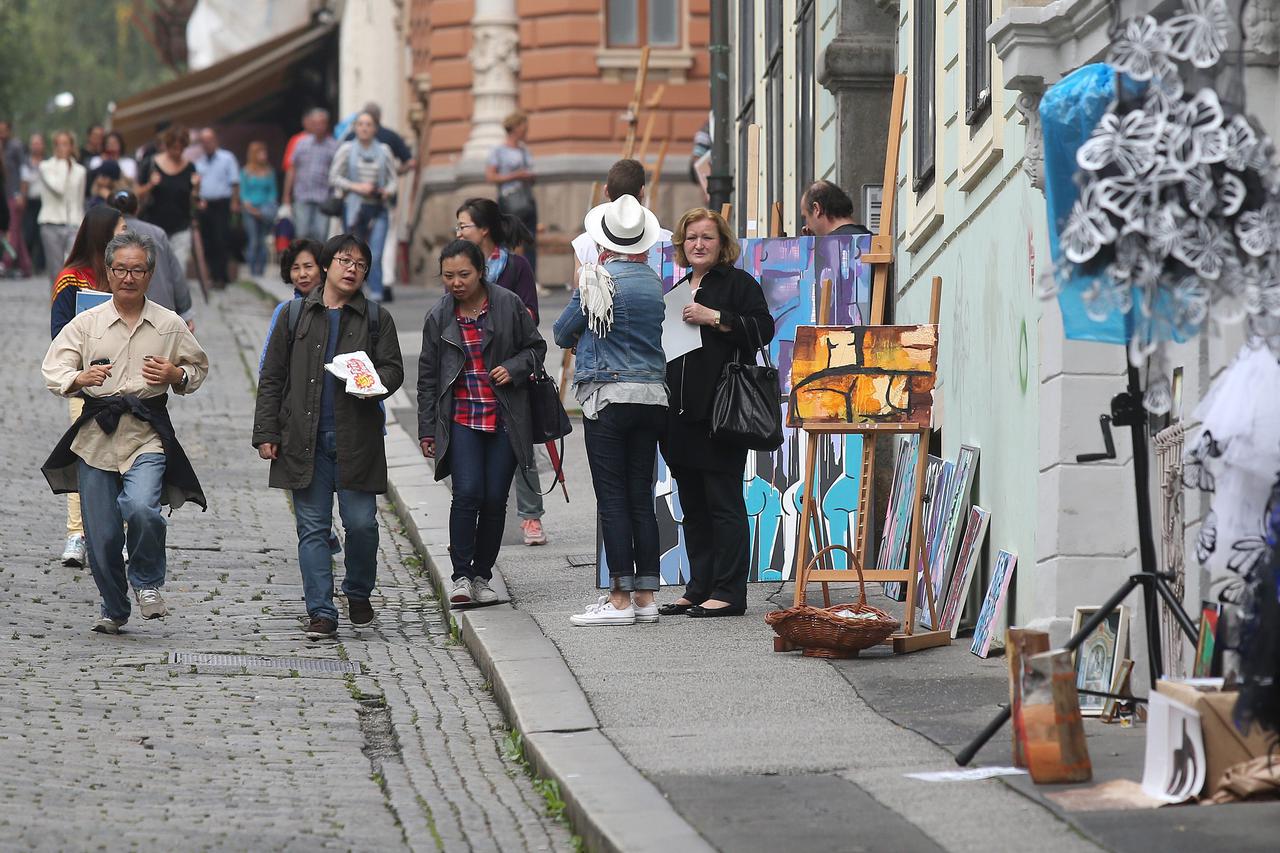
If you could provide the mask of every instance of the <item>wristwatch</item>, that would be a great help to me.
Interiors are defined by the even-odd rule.
[[[185,390],[189,380],[189,375],[183,368],[179,368],[182,372],[182,378],[176,383],[176,387],[180,390]]]
[[[721,324],[721,311],[717,310],[714,315],[714,321],[713,325],[718,328]]]

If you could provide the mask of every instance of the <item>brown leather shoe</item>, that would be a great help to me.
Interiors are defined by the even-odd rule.
[[[306,632],[306,637],[311,640],[330,639],[336,638],[338,626],[336,620],[322,617],[312,617]]]

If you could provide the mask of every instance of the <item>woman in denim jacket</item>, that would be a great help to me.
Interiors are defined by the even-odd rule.
[[[651,492],[658,439],[665,427],[667,398],[666,361],[661,343],[664,308],[661,280],[646,262],[646,252],[659,239],[658,219],[629,194],[618,199],[592,209],[585,218],[585,228],[601,249],[599,264],[585,264],[579,274],[579,286],[554,327],[555,340],[562,348],[577,347],[574,393],[582,407],[586,450],[600,517],[611,584],[610,593],[570,619],[575,626],[624,625],[659,621],[654,595],[660,587],[658,529]]]

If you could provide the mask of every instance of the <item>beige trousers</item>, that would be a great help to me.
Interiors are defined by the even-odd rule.
[[[73,492],[67,494],[67,535],[83,535],[84,531],[81,513],[80,493]],[[75,421],[81,414],[83,407],[83,400],[78,397],[71,397],[69,401],[71,423]]]

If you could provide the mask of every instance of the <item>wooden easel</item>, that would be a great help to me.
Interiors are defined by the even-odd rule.
[[[921,575],[932,625],[938,625],[938,608],[931,579],[923,520],[923,499],[931,427],[912,424],[851,423],[801,424],[808,436],[803,481],[803,501],[794,567],[795,605],[806,604],[808,583],[822,581],[825,605],[831,606],[827,583],[849,581],[853,567],[843,570],[809,567],[811,533],[821,539],[820,509],[816,505],[817,448],[821,438],[828,435],[862,435],[864,448],[858,524],[858,549],[853,558],[861,568],[865,582],[906,582],[906,598],[902,629],[886,641],[897,654],[951,644],[949,630],[916,630],[917,577]],[[866,539],[869,528],[864,522],[869,512],[869,480],[874,467],[874,443],[877,435],[919,435],[909,543],[906,569],[870,569],[863,564],[868,550]],[[940,312],[941,278],[934,276],[929,323],[937,326]],[[775,641],[775,650],[787,650],[787,644]]]

